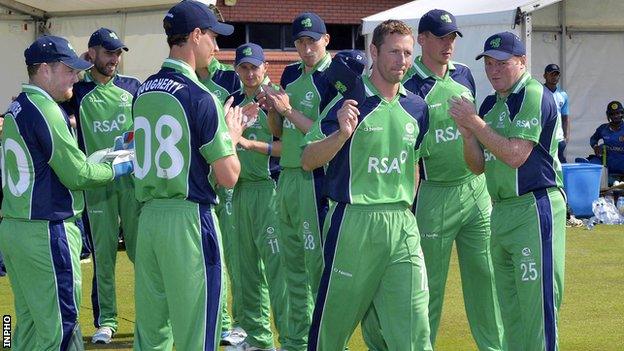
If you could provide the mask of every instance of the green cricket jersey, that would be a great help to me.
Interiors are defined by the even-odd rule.
[[[233,66],[221,63],[214,57],[208,66],[209,77],[205,79],[200,79],[200,81],[209,91],[215,95],[222,104],[226,101],[227,97],[242,88],[240,80],[233,67]]]
[[[331,57],[329,53],[317,63],[313,70],[304,72],[305,64],[301,61],[291,64],[285,68],[281,78],[281,85],[289,96],[291,107],[313,121],[317,120],[327,103],[335,96],[336,92],[333,87],[325,77],[324,72],[329,66],[331,62]],[[304,139],[305,135],[301,130],[297,129],[293,123],[284,117],[282,136],[282,153],[280,163],[281,167],[294,168],[301,167],[301,156],[302,150],[300,147]]]
[[[241,172],[239,177],[239,181],[250,181],[271,180],[270,165],[271,156],[251,150],[246,150],[238,145],[237,152],[241,166]],[[266,111],[260,109],[256,121],[243,132],[243,137],[249,140],[255,140],[267,143],[273,142],[273,137],[268,126],[267,115]],[[244,106],[250,103],[256,102],[255,97],[247,97],[243,88],[233,94],[234,99],[233,106]],[[269,77],[264,78],[263,85],[270,83]]]
[[[74,94],[71,100],[61,105],[68,114],[75,114],[77,122],[78,143],[82,150],[88,155],[98,150],[111,147],[115,137],[133,129],[132,112],[132,99],[141,83],[135,78],[116,74],[108,83],[102,84],[94,80],[90,73],[87,73],[83,81],[76,83],[73,88]]]
[[[474,101],[475,83],[469,68],[464,65],[454,62],[449,62],[446,74],[440,78],[422,63],[422,57],[419,56],[404,78],[404,85],[406,89],[422,97],[428,103],[430,120],[429,130],[421,148],[422,166],[421,173],[423,179],[440,182],[449,182],[461,181],[475,176],[468,167],[463,157],[463,142],[456,124],[448,113],[450,105],[449,99],[453,97],[464,96]]]
[[[53,221],[66,219],[78,215],[83,211],[84,203],[82,190],[103,185],[111,181],[115,174],[110,164],[92,164],[87,162],[84,153],[80,151],[70,131],[67,115],[47,92],[37,86],[24,84],[20,95],[13,101],[4,117],[4,123],[2,139],[2,184],[4,196],[2,210],[5,218],[36,219]]]
[[[167,58],[158,73],[150,77],[139,87],[133,106],[135,138],[135,187],[137,200],[142,202],[157,198],[178,198],[204,204],[216,204],[216,195],[208,180],[210,164],[218,159],[235,153],[225,121],[223,107],[219,100],[204,87],[190,66],[182,61]]]
[[[485,172],[489,193],[494,201],[507,199],[519,196],[533,191],[550,187],[562,187],[562,179],[561,166],[557,156],[558,143],[556,135],[560,122],[557,116],[557,109],[551,92],[538,81],[532,78],[529,73],[524,73],[511,89],[511,94],[506,97],[500,97],[496,94],[490,95],[485,99],[481,106],[479,115],[483,116],[487,124],[499,134],[508,138],[518,138],[532,141],[535,145],[527,161],[516,170],[499,160],[490,150],[484,149],[485,161]]]
[[[399,203],[409,207],[415,198],[415,167],[419,157],[419,148],[427,130],[429,121],[427,105],[421,97],[407,91],[401,84],[398,94],[388,102],[373,85],[368,77],[363,77],[367,95],[366,100],[358,106],[360,113],[356,130],[336,155],[329,163],[325,180],[325,194],[334,201],[355,204],[386,204]],[[343,104],[344,98],[335,98],[325,111],[320,123],[315,123],[306,137],[306,143],[323,139],[339,129],[337,112]]]

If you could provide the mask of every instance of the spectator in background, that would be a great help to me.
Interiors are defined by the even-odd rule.
[[[590,157],[590,162],[603,164],[607,167],[609,174],[609,186],[615,180],[624,174],[624,128],[622,128],[622,119],[624,116],[624,108],[620,101],[612,101],[607,105],[606,114],[608,122],[599,126],[590,138],[590,145],[593,149],[596,157]]]
[[[560,124],[561,128],[557,130],[556,137],[559,144],[558,153],[558,157],[561,163],[566,163],[565,155],[564,153],[570,133],[569,126],[569,111],[568,94],[558,86],[560,75],[560,69],[557,64],[551,63],[545,67],[544,76],[545,82],[544,84],[553,94],[557,108],[558,116],[560,120]]]

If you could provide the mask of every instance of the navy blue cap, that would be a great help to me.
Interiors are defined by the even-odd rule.
[[[491,36],[485,41],[483,53],[479,54],[475,59],[478,60],[485,55],[501,61],[506,60],[513,56],[524,56],[526,52],[525,46],[518,36],[510,32],[501,32]]]
[[[560,72],[560,69],[558,65],[553,63],[546,66],[545,69],[544,73],[557,72],[561,73]]]
[[[320,39],[322,35],[327,33],[326,27],[324,22],[317,14],[310,12],[305,12],[296,17],[292,25],[292,34],[294,41],[302,37],[306,36],[310,37],[316,41]]]
[[[443,37],[451,33],[456,32],[461,37],[463,37],[457,26],[455,17],[450,13],[444,10],[438,9],[433,9],[424,14],[419,21],[418,30],[418,34],[429,31],[437,37]]]
[[[607,109],[606,111],[607,113],[612,112],[620,112],[624,111],[624,107],[622,105],[619,101],[612,101],[607,105]]]
[[[111,51],[115,51],[121,49],[128,51],[128,49],[125,45],[119,38],[115,32],[109,29],[105,28],[100,28],[92,34],[89,40],[88,45],[89,48],[97,46],[101,46],[107,50]]]
[[[365,100],[366,96],[365,86],[362,80],[362,72],[366,69],[367,63],[366,55],[362,51],[356,50],[345,50],[339,52],[334,56],[330,65],[325,71],[325,75],[329,81],[345,98],[354,100],[361,104]]]
[[[236,50],[235,61],[235,66],[246,62],[258,67],[265,62],[265,58],[263,50],[260,46],[254,43],[241,44]]]
[[[209,29],[217,34],[227,36],[233,33],[234,26],[220,22],[212,10],[205,4],[198,1],[188,0],[184,0],[172,7],[165,16],[163,20],[163,26],[167,36],[188,34],[196,28],[205,29]]]
[[[24,51],[25,61],[26,65],[31,65],[43,63],[61,62],[73,69],[80,70],[86,70],[92,67],[93,64],[78,57],[70,42],[63,38],[55,36],[42,36],[36,40]]]

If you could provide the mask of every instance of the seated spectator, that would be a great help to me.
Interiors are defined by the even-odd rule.
[[[598,127],[595,132],[590,138],[590,145],[594,151],[595,157],[590,158],[590,162],[601,163],[607,167],[609,174],[609,182],[610,184],[624,174],[624,128],[622,128],[622,123],[624,115],[624,108],[619,101],[612,101],[607,106],[606,112],[608,123],[603,124]]]

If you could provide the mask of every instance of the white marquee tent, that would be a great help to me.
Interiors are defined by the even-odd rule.
[[[605,112],[607,103],[612,100],[624,100],[624,71],[618,69],[624,55],[624,1],[618,0],[471,0],[417,0],[363,19],[362,31],[369,44],[374,27],[385,19],[399,19],[405,21],[416,31],[420,17],[429,10],[436,8],[444,9],[454,14],[464,37],[459,39],[456,46],[455,60],[468,64],[472,68],[478,88],[477,95],[479,102],[492,91],[485,75],[482,61],[474,61],[475,56],[482,51],[485,39],[496,32],[513,31],[525,40],[530,61],[530,68],[534,77],[542,81],[543,69],[547,63],[558,63],[562,70],[562,86],[570,95],[571,140],[567,150],[568,160],[591,153],[588,142],[590,136],[598,125],[606,122]]]
[[[0,109],[4,109],[10,100],[19,91],[21,83],[27,80],[23,51],[35,38],[44,33],[62,36],[69,40],[78,53],[86,51],[89,37],[97,28],[106,27],[115,30],[130,49],[120,64],[120,70],[125,74],[144,79],[157,70],[168,53],[168,49],[162,27],[162,20],[166,11],[178,1],[174,0],[91,0],[87,1],[71,0],[0,0],[0,42],[3,54],[3,62],[0,71],[3,83],[0,89]],[[200,0],[206,3],[214,4],[217,0]]]

